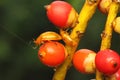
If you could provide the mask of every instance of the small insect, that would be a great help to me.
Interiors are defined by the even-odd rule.
[[[44,41],[57,40],[61,40],[63,38],[57,33],[52,31],[49,31],[45,32],[39,35],[35,41],[34,39],[34,43],[37,45],[41,45],[39,44],[46,42]]]
[[[71,46],[75,46],[77,43],[71,39],[70,35],[65,31],[61,29],[60,28],[60,33],[63,40],[66,44]]]

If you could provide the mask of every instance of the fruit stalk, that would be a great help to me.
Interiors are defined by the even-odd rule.
[[[68,54],[68,56],[64,63],[58,67],[57,67],[55,72],[53,76],[53,79],[51,80],[64,80],[68,69],[70,68],[73,55],[76,50],[77,47],[79,43],[81,38],[84,33],[87,26],[88,22],[91,18],[95,12],[96,8],[98,4],[99,0],[95,1],[97,0],[93,1],[89,0],[86,0],[83,7],[82,8],[81,12],[79,13],[78,22],[74,28],[73,29],[70,35],[70,36],[74,42],[75,41],[77,44],[74,46],[67,45],[64,47],[66,47]]]
[[[108,13],[107,20],[105,26],[105,28],[102,34],[101,33],[101,38],[102,38],[100,50],[102,50],[110,48],[111,44],[112,32],[113,31],[112,27],[112,23],[115,18],[116,18],[118,11],[119,7],[119,3],[114,1],[110,4],[110,7]],[[102,73],[100,73],[97,69],[96,74],[96,80],[105,80],[102,78],[104,78]]]

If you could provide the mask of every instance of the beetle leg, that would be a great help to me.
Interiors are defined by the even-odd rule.
[[[76,42],[72,40],[68,33],[65,31],[61,29],[60,28],[60,33],[63,40],[67,45],[75,46],[76,44]]]

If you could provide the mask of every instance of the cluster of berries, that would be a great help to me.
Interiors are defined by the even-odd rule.
[[[101,50],[97,52],[97,53],[91,50],[87,49],[79,49],[74,53],[72,61],[73,65],[76,69],[82,73],[88,73],[86,74],[95,73],[97,68],[97,70],[98,70],[102,73],[108,76],[114,74],[115,74],[118,79],[116,80],[119,80],[120,78],[120,69],[119,71],[120,65],[120,57],[118,53],[110,49]],[[57,41],[59,40],[64,40],[66,44],[67,42],[69,46],[70,45],[74,46],[75,44],[74,42],[73,45],[71,39],[66,33],[64,39],[63,34],[62,32],[61,35],[60,35],[54,32],[50,31],[47,32],[43,33],[34,41],[37,45],[40,45],[42,42],[42,44],[39,49],[38,54],[38,56],[41,62],[46,65],[52,67],[56,67],[62,64],[68,56],[69,55],[66,50],[63,44]],[[62,30],[63,29],[72,28],[76,25],[75,23],[77,22],[78,14],[74,8],[68,3],[64,1],[54,1],[50,4],[45,6],[45,7],[47,11],[47,16],[50,21],[56,26],[60,29]],[[111,4],[112,0],[101,0],[99,3],[98,8],[99,6],[100,11],[104,12],[102,13],[107,13],[109,8],[110,2]],[[116,32],[120,33],[119,23],[120,18],[119,17],[115,19],[113,23],[113,27]]]
[[[116,73],[117,78],[119,78],[120,80],[120,69],[119,71],[120,65],[120,57],[117,52],[114,51],[109,49],[101,50],[98,52],[97,53],[91,50],[87,49],[80,49],[78,50],[74,53],[72,61],[73,65],[76,69],[77,70],[82,73],[87,74],[91,74],[96,72],[96,69],[99,70],[99,71],[107,76],[109,76],[115,73]],[[68,55],[64,46],[64,45],[58,42],[54,41],[47,41],[49,42],[45,42],[39,49],[38,55],[41,62],[46,65],[50,67],[56,67],[62,64],[67,57]]]

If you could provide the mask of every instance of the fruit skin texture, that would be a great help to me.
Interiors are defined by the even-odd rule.
[[[62,44],[58,42],[49,41],[45,43],[39,48],[38,55],[38,56],[41,62],[46,65],[51,67],[55,67],[59,65],[64,62],[64,61],[66,57],[65,52],[65,48]]]
[[[52,3],[46,6],[47,12],[47,16],[50,21],[55,25],[60,28],[67,28],[71,26],[73,26],[73,24],[76,20],[76,16],[78,16],[78,15],[75,10],[74,10],[70,4],[64,1],[53,1]]]
[[[101,12],[105,14],[108,13],[109,7],[110,3],[111,5],[112,0],[100,0],[99,5],[98,3],[98,8]]]
[[[117,17],[113,22],[113,28],[115,32],[120,34],[120,17]]]
[[[81,49],[77,51],[76,51],[73,57],[73,64],[74,66],[79,72],[87,74],[94,73],[95,71],[95,61],[94,63],[96,54],[94,51],[87,49]]]
[[[102,50],[98,52],[95,58],[95,63],[96,67],[98,70],[106,75],[111,75],[115,73],[120,67],[120,58],[117,52],[114,51],[109,49],[104,49],[106,50]]]
[[[115,80],[120,80],[120,67],[119,70],[114,74],[115,76]]]

